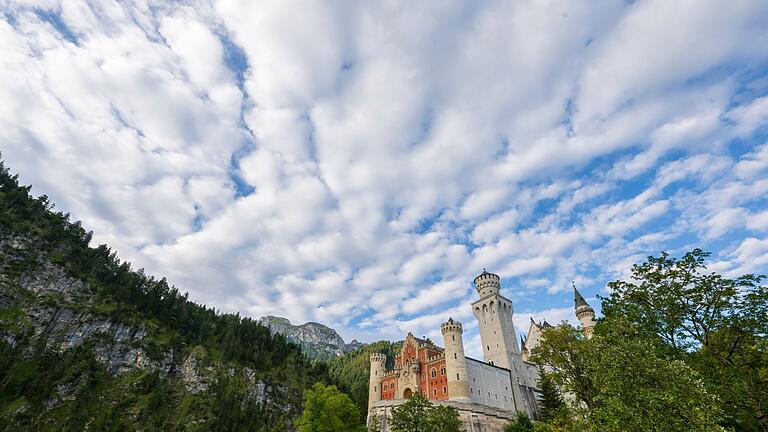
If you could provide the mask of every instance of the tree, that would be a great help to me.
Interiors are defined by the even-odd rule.
[[[588,419],[592,429],[606,432],[641,431],[720,431],[724,429],[718,424],[723,415],[716,397],[708,393],[699,375],[683,361],[669,356],[658,340],[630,330],[628,323],[612,318],[603,321],[590,342],[593,346],[588,361],[588,373],[597,391],[594,405],[589,413]]]
[[[552,422],[556,420],[568,416],[567,408],[562,396],[551,374],[547,373],[543,367],[539,365],[539,385],[542,395],[539,401],[541,416],[541,420],[545,422]]]
[[[366,429],[362,424],[360,414],[355,405],[347,395],[341,392],[334,386],[326,386],[320,383],[315,383],[311,389],[305,392],[305,401],[303,405],[303,411],[296,423],[299,432],[362,432]]]
[[[459,420],[458,413],[455,408],[444,406],[436,406],[429,410],[427,420],[429,432],[458,432],[462,422]]]
[[[666,355],[683,361],[701,376],[707,391],[720,397],[725,417],[721,424],[740,430],[751,431],[768,430],[768,315],[768,288],[760,285],[763,277],[748,274],[732,279],[707,271],[705,261],[711,254],[695,248],[678,259],[663,253],[658,257],[648,257],[646,262],[632,267],[632,281],[616,281],[609,284],[611,296],[604,300],[602,309],[606,319],[618,319],[649,337],[661,341],[660,349],[666,350]]]
[[[381,421],[377,413],[373,412],[370,417],[369,421],[368,422],[368,432],[381,432],[381,424],[380,426]]]
[[[593,408],[596,391],[591,377],[588,373],[588,362],[591,358],[589,351],[592,346],[579,330],[565,322],[558,326],[544,329],[542,335],[542,343],[533,350],[531,358],[535,363],[548,369],[550,379],[565,391],[574,394],[587,410]]]
[[[504,428],[504,432],[534,432],[534,424],[525,412],[518,412],[515,420],[507,424]]]
[[[406,402],[397,407],[393,408],[390,423],[392,430],[398,432],[458,432],[461,424],[458,417],[458,413],[454,408],[445,406],[434,406],[426,399],[418,393]]]

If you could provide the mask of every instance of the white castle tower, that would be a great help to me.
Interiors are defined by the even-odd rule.
[[[442,333],[444,337],[444,347],[447,381],[448,392],[450,396],[449,400],[460,402],[470,402],[470,388],[462,337],[463,329],[462,324],[449,318],[447,322],[443,323],[441,327]]]
[[[591,338],[596,323],[595,320],[595,312],[586,301],[573,284],[575,308],[575,313],[577,318],[581,324],[585,337]]]
[[[522,401],[519,388],[520,380],[524,368],[513,321],[513,306],[511,301],[500,294],[500,276],[485,271],[473,280],[480,299],[472,303],[472,309],[478,321],[485,363],[497,366],[511,370],[513,379],[512,392],[516,401]]]
[[[381,386],[380,379],[385,375],[386,355],[381,353],[373,353],[370,357],[369,391],[368,412],[370,413],[373,404],[381,400]]]

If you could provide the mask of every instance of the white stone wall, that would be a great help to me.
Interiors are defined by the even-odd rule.
[[[470,399],[476,403],[510,411],[516,411],[513,393],[513,384],[509,370],[504,369],[492,366],[470,358],[466,359],[467,372],[469,377],[470,393]]]

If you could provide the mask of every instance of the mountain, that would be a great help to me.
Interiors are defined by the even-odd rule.
[[[288,319],[274,316],[266,316],[259,319],[259,323],[269,328],[271,332],[285,335],[289,341],[296,343],[301,347],[303,353],[310,359],[325,360],[331,359],[355,350],[365,345],[353,339],[349,344],[345,343],[342,337],[333,329],[319,323],[311,322],[299,325],[293,325]]]
[[[299,413],[303,391],[317,381],[329,382],[326,364],[311,362],[301,354],[299,347],[254,320],[220,312],[192,302],[164,279],[153,278],[121,261],[106,245],[90,247],[91,234],[67,215],[56,211],[46,197],[32,198],[29,187],[19,185],[0,160],[0,431],[168,430],[177,431],[293,431],[292,421]]]

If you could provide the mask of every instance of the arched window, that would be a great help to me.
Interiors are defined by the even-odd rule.
[[[433,389],[433,395],[436,396],[437,396],[437,389],[435,389],[437,388]]]
[[[454,353],[454,358],[457,359],[457,353]]]
[[[460,380],[460,376],[457,372],[456,379],[459,380]]]
[[[447,387],[444,386],[443,389],[443,394],[447,394]]]
[[[441,375],[445,375],[446,374],[446,370],[444,367],[440,369],[440,373]]]
[[[431,376],[432,378],[436,378],[437,374],[436,369],[433,368],[431,371]]]

